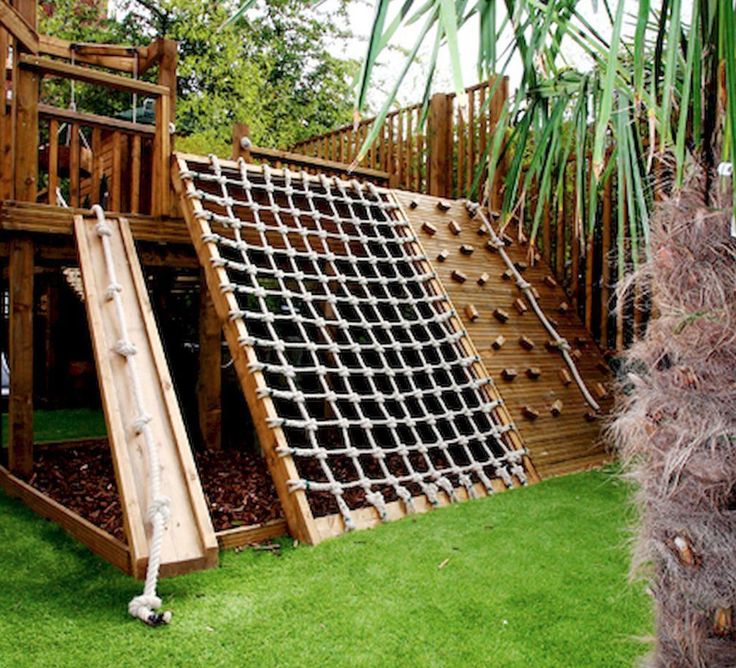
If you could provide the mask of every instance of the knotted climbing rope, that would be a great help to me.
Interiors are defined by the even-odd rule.
[[[137,350],[130,338],[124,311],[121,286],[117,280],[110,238],[114,230],[106,220],[104,211],[99,205],[91,207],[97,219],[95,230],[102,244],[108,283],[105,298],[113,303],[117,322],[118,340],[113,350],[125,360],[135,411],[131,426],[135,434],[144,437],[149,476],[149,495],[148,520],[151,526],[151,534],[146,578],[143,593],[130,601],[128,608],[130,615],[152,626],[169,623],[172,615],[170,611],[160,612],[162,601],[157,595],[157,586],[161,562],[161,552],[164,533],[170,513],[170,499],[162,494],[161,483],[161,468],[157,446],[150,423],[152,418],[145,409],[141,384],[135,357]]]
[[[505,242],[499,237],[490,221],[479,204],[475,202],[468,201],[465,206],[470,214],[479,216],[500,256],[513,276],[517,286],[524,295],[541,323],[550,335],[554,344],[560,352],[585,400],[595,411],[599,411],[600,407],[593,397],[584,382],[570,353],[571,348],[568,342],[560,336],[539,305],[532,288],[531,284],[524,279],[505,249]]]

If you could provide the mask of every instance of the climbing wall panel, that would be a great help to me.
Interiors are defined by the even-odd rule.
[[[369,185],[192,156],[177,156],[173,177],[234,361],[292,533],[310,543],[334,533],[523,483],[535,476],[507,412],[393,195]],[[328,497],[337,512],[315,520],[312,510]]]
[[[486,224],[479,214],[470,215],[464,202],[442,200],[398,191],[396,196],[461,318],[512,417],[541,477],[556,475],[599,465],[609,459],[600,437],[601,417],[611,406],[607,387],[609,372],[600,350],[590,338],[565,292],[554,280],[550,269],[540,257],[531,262],[528,245],[521,244],[511,228],[503,235],[504,249],[518,273],[514,275],[495,246]],[[569,345],[569,353],[590,394],[601,410],[597,411],[586,401],[559,349],[533,309],[530,301],[517,284],[518,275],[530,285],[530,291],[557,332]]]

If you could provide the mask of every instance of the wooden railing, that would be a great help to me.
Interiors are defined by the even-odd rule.
[[[475,174],[494,131],[507,93],[508,83],[505,78],[494,87],[495,79],[466,88],[467,106],[462,114],[454,94],[437,93],[430,99],[426,124],[422,125],[422,105],[413,105],[388,113],[377,138],[360,164],[364,168],[387,171],[392,187],[446,197],[464,197],[471,193]],[[356,128],[348,125],[298,143],[289,148],[291,152],[339,163],[348,164],[354,161],[374,122],[373,118],[363,120]],[[481,178],[477,191],[483,193],[484,181]]]
[[[359,166],[351,169],[349,164],[333,160],[303,155],[298,153],[256,146],[250,141],[248,126],[243,123],[237,123],[233,125],[232,138],[232,158],[237,159],[241,157],[247,162],[257,164],[266,164],[276,169],[287,168],[294,171],[303,171],[314,174],[320,173],[329,176],[337,176],[341,178],[348,178],[367,179],[381,186],[389,186],[389,173],[380,170]]]
[[[0,199],[57,204],[57,188],[70,206],[87,207],[99,203],[111,211],[166,216],[175,213],[169,175],[169,165],[176,99],[176,44],[170,40],[157,40],[145,48],[98,44],[76,44],[35,33],[35,1],[15,0],[12,6],[0,0],[0,61],[12,64],[5,76],[6,102],[0,105]],[[46,78],[66,79],[155,100],[155,125],[147,125],[123,121],[117,118],[59,108],[44,103],[42,81]],[[140,75],[153,65],[158,65],[158,79],[154,84],[129,75]]]

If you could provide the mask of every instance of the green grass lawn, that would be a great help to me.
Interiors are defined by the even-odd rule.
[[[101,410],[82,408],[80,409],[48,410],[34,410],[34,442],[40,442],[106,436],[106,429],[104,415]],[[7,414],[2,414],[2,444],[7,445],[8,431]]]
[[[164,581],[159,590],[175,614],[172,626],[153,630],[126,616],[127,600],[139,592],[139,584],[124,576],[16,502],[0,494],[0,665],[4,667],[155,666],[438,666],[601,667],[630,666],[645,650],[640,638],[650,633],[651,618],[642,583],[627,584],[629,514],[625,487],[612,473],[594,472],[553,479],[532,487],[459,505],[326,542],[316,547],[293,547],[285,541],[281,556],[251,551],[223,553],[220,569]]]

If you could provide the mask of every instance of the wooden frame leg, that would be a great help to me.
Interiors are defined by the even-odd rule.
[[[202,440],[208,449],[221,449],[222,434],[221,421],[221,357],[222,327],[206,282],[204,273],[201,277],[199,335],[199,367],[197,388],[199,423]]]
[[[9,265],[10,318],[9,337],[10,392],[8,412],[9,414],[8,461],[10,471],[19,477],[28,478],[32,474],[33,464],[33,304],[34,282],[34,242],[29,238],[19,237],[11,239]]]

